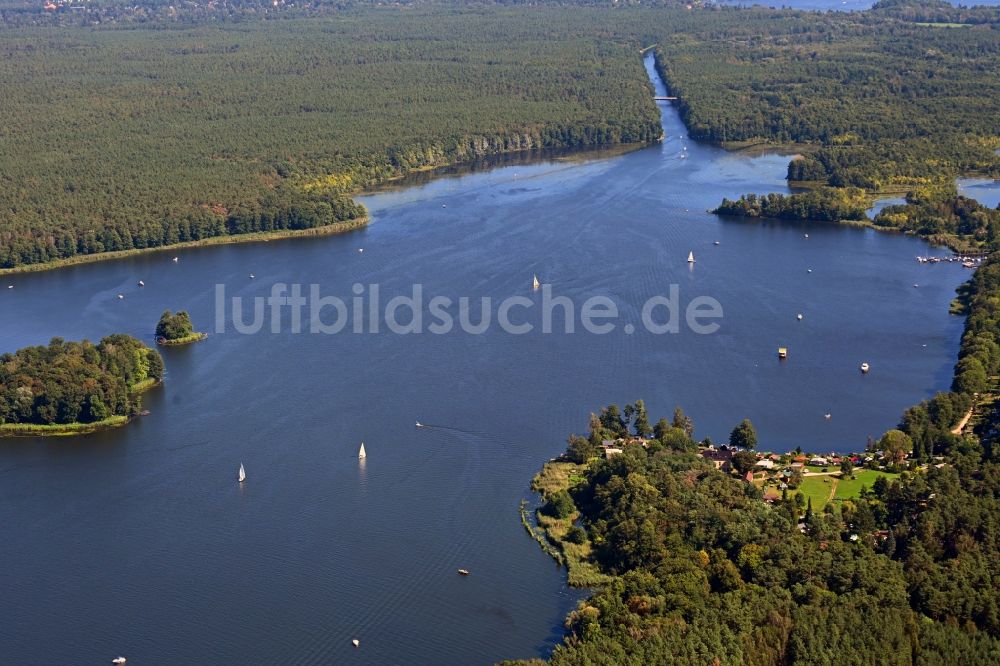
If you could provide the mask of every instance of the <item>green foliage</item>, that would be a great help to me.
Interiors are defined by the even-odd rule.
[[[992,74],[1000,68],[1000,11],[996,7],[968,9],[941,7],[916,10],[910,2],[880,11],[819,13],[757,9],[689,13],[661,29],[657,54],[659,67],[672,93],[680,97],[679,108],[692,137],[714,141],[812,144],[819,147],[788,165],[791,180],[818,180],[837,187],[852,186],[872,190],[887,186],[916,185],[971,169],[995,173],[1000,169],[996,121],[1000,79]],[[978,23],[964,30],[933,30],[897,18]]]
[[[866,469],[859,473],[849,499],[820,510],[811,497],[785,495],[773,506],[762,502],[758,491],[690,453],[631,446],[624,454],[592,462],[572,494],[601,569],[613,577],[566,618],[567,638],[549,660],[556,665],[735,663],[763,664],[948,664],[958,655],[971,664],[993,663],[1000,652],[1000,599],[995,582],[1000,573],[1000,465],[987,459],[982,448],[961,454],[950,465],[918,474],[886,475]],[[950,422],[948,393],[922,406],[929,424]],[[896,430],[885,436],[893,447],[908,436]],[[805,508],[805,534],[796,527],[800,510]],[[859,489],[865,483],[874,485],[871,491]]]
[[[441,7],[409,10],[404,21],[396,8],[370,9],[292,20],[221,22],[162,29],[154,23],[129,29],[85,28],[0,28],[5,57],[0,62],[5,134],[0,146],[0,170],[6,181],[0,192],[0,269],[70,257],[262,231],[310,229],[363,216],[364,210],[349,198],[352,192],[409,171],[508,151],[653,141],[662,133],[643,67],[628,38],[611,38],[595,15],[551,10],[459,9]]]
[[[580,464],[586,463],[588,459],[598,454],[599,450],[589,439],[573,435],[569,437],[566,453],[566,458],[575,463]]]
[[[149,380],[159,381],[162,377],[163,365],[159,354],[130,336],[117,334],[105,338],[96,346],[88,342],[67,342],[55,337],[48,346],[29,347],[0,356],[0,423],[49,425],[54,424],[92,423],[114,416],[129,416],[137,413],[140,402],[133,392],[133,387]]]
[[[157,324],[155,333],[158,338],[163,338],[168,341],[175,340],[187,337],[194,333],[194,328],[189,314],[185,311],[181,311],[175,314],[169,310],[165,310]]]
[[[756,455],[751,451],[740,451],[732,456],[732,465],[741,475],[745,475],[748,472],[754,469],[757,461]]]
[[[542,513],[549,516],[560,519],[566,518],[573,514],[576,510],[573,500],[566,490],[561,490],[552,494],[546,504],[541,509]]]
[[[896,465],[900,464],[913,449],[913,443],[911,438],[903,432],[897,429],[893,429],[886,432],[880,440],[878,445],[887,461]]]
[[[713,212],[717,214],[746,217],[820,221],[866,220],[866,200],[861,192],[855,189],[839,189],[823,188],[799,194],[785,195],[774,193],[758,196],[754,194],[744,195],[734,201],[724,198],[721,204]]]
[[[732,431],[730,435],[730,444],[737,447],[749,450],[755,449],[757,442],[757,437],[755,428],[749,419],[743,419]]]
[[[872,220],[877,227],[889,228],[925,237],[933,242],[947,244],[960,251],[996,248],[1000,235],[1000,210],[988,208],[971,199],[954,194],[954,184],[944,190],[951,189],[950,196],[938,197],[940,190],[919,189],[909,193],[907,204],[886,206]]]

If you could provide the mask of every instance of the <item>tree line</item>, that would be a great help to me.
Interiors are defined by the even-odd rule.
[[[96,346],[90,341],[70,342],[54,337],[47,346],[31,346],[0,356],[0,424],[28,424],[47,425],[98,422],[113,416],[131,416],[138,412],[141,403],[132,389],[150,380],[161,381],[163,376],[163,363],[159,353],[124,333],[104,337]]]
[[[175,243],[259,231],[308,229],[363,216],[365,211],[350,196],[364,188],[416,169],[469,160],[499,152],[656,141],[662,131],[647,77],[629,39],[598,30],[597,16],[542,8],[531,10],[437,7],[414,10],[401,22],[396,9],[372,8],[271,21],[205,22],[167,29],[156,21],[128,27],[1,28],[0,87],[9,92],[0,102],[6,129],[0,148],[0,269],[109,251],[168,246]]]

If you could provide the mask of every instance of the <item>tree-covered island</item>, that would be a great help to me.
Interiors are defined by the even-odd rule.
[[[189,313],[183,310],[173,314],[170,310],[165,310],[157,324],[155,333],[158,344],[166,346],[182,345],[205,339],[208,334],[195,331]]]
[[[162,381],[164,368],[160,354],[129,335],[115,334],[103,338],[96,346],[89,341],[69,342],[54,337],[48,346],[31,346],[0,356],[0,436],[39,436],[84,434],[123,425],[141,411],[140,393]]]

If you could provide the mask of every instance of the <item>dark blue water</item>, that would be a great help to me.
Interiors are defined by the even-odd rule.
[[[529,319],[542,297],[529,288],[533,273],[577,303],[599,294],[615,299],[623,316],[612,334],[510,335],[493,326],[485,334],[293,334],[287,310],[279,333],[236,334],[232,326],[193,346],[164,350],[168,382],[145,397],[151,414],[116,432],[77,439],[0,441],[0,663],[90,664],[124,653],[131,664],[368,663],[486,664],[500,659],[544,655],[561,636],[562,619],[580,597],[521,527],[516,510],[531,476],[600,405],[644,398],[656,417],[682,404],[695,419],[698,435],[721,440],[741,418],[752,417],[764,448],[849,449],[894,426],[903,408],[948,386],[963,321],[946,313],[955,287],[969,274],[954,264],[918,265],[912,258],[930,250],[914,239],[851,228],[723,221],[703,211],[725,197],[748,191],[784,191],[785,157],[747,158],[690,142],[671,107],[664,107],[664,143],[611,159],[517,165],[364,197],[374,222],[364,231],[336,237],[209,248],[156,254],[7,279],[16,288],[0,290],[0,349],[121,331],[148,338],[163,308],[188,309],[201,330],[213,330],[216,283],[230,295],[267,296],[275,282],[321,284],[324,293],[350,298],[352,284],[379,284],[384,301],[420,282],[428,296],[525,296],[535,305],[517,310],[514,319]],[[647,298],[667,291],[677,284],[682,303],[702,294],[716,298],[725,310],[718,334],[624,332]],[[234,480],[241,461],[250,477],[242,488]],[[369,458],[360,466],[356,449],[364,439]],[[778,345],[791,349],[786,363],[774,358]],[[861,361],[873,364],[869,376],[857,372]]]

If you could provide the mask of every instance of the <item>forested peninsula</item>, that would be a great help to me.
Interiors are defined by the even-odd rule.
[[[96,346],[89,341],[69,342],[54,337],[47,346],[35,346],[0,355],[0,436],[78,435],[123,425],[141,411],[140,393],[162,382],[164,369],[160,355],[136,339],[123,333],[104,337]]]
[[[819,507],[801,497],[803,462],[774,475],[756,473],[806,456],[754,454],[753,448],[763,448],[745,422],[735,428],[725,448],[694,439],[695,425],[680,410],[651,426],[642,400],[623,411],[612,405],[591,417],[588,436],[570,436],[567,451],[535,478],[533,488],[543,496],[538,518],[543,546],[569,568],[569,583],[596,588],[566,619],[566,635],[547,663],[568,666],[717,663],[781,664],[996,664],[1000,656],[1000,411],[996,400],[1000,370],[1000,263],[995,257],[979,269],[960,295],[968,315],[952,389],[905,411],[896,427],[859,456],[844,455],[839,467],[841,483],[867,473],[871,483],[852,481],[851,490]]]
[[[709,39],[700,35],[664,43],[658,51],[660,69],[680,101],[681,113],[693,136],[736,148],[751,145],[782,145],[801,153],[789,162],[787,178],[793,184],[811,187],[813,191],[790,195],[746,195],[735,201],[725,200],[714,212],[724,215],[820,221],[873,221],[863,212],[878,193],[907,193],[909,206],[883,211],[874,226],[918,235],[961,252],[986,250],[997,232],[998,213],[959,198],[953,180],[960,175],[1000,176],[1000,132],[997,121],[1000,80],[992,73],[1000,70],[1000,11],[995,7],[958,8],[936,0],[885,0],[866,12],[826,13],[748,11],[742,23],[720,24]]]

